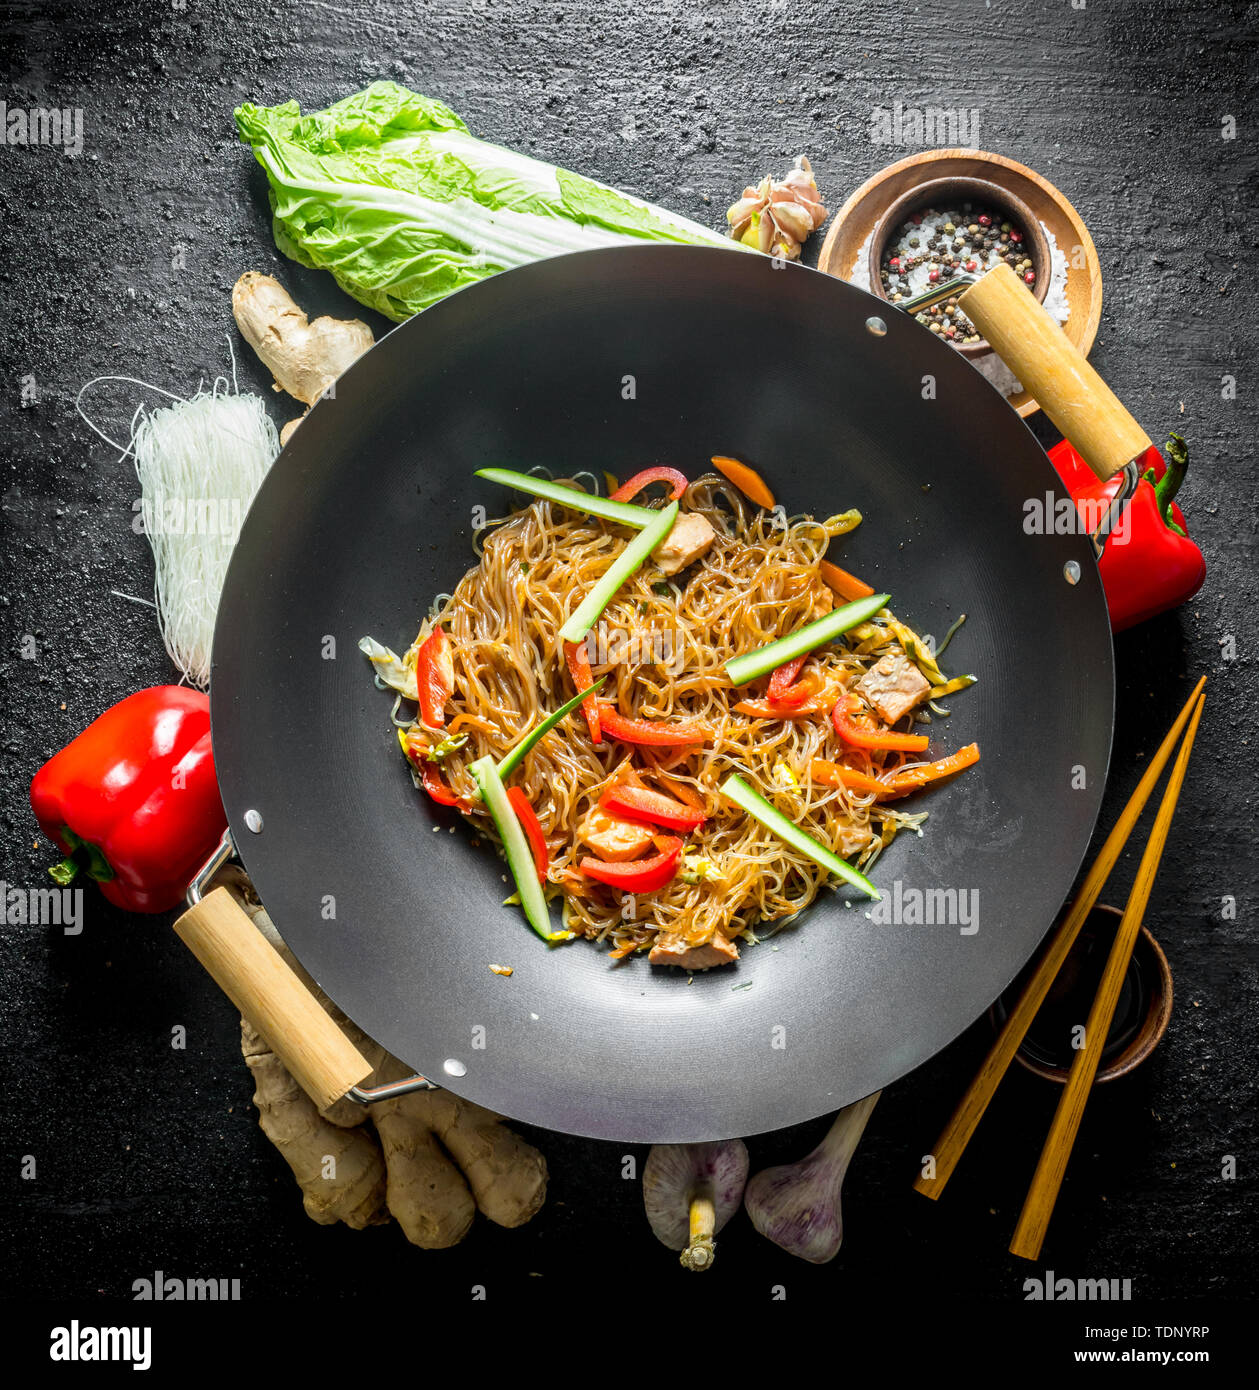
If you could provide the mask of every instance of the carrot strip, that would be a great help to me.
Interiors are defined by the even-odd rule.
[[[653,774],[654,778],[681,801],[692,809],[706,814],[706,807],[703,799],[691,785],[660,770],[655,770]]]
[[[839,596],[849,602],[873,595],[875,591],[863,581],[829,561],[824,560],[819,563],[819,573],[824,582]]]
[[[977,743],[972,743],[943,758],[925,766],[908,769],[893,776],[888,783],[893,797],[903,796],[941,778],[953,775],[977,763],[981,757]]]
[[[889,784],[859,771],[825,759],[813,759],[810,765],[810,775],[812,780],[826,785],[837,786],[842,785],[852,790],[864,793],[873,793],[879,797],[886,796],[889,791]]]
[[[775,505],[774,495],[756,470],[732,458],[724,456],[713,456],[710,461],[716,469],[755,504],[766,509],[773,509]]]
[[[816,697],[799,704],[777,704],[765,699],[751,699],[739,701],[731,707],[733,712],[753,718],[772,720],[791,720],[811,717],[825,712],[829,696],[825,698]]]
[[[460,713],[455,716],[447,727],[447,734],[452,736],[457,733],[460,727],[464,725],[475,727],[488,734],[494,735],[499,732],[494,725],[486,720],[468,713]]]

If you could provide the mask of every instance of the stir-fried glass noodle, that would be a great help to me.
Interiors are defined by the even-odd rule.
[[[564,930],[606,944],[617,957],[650,950],[652,961],[702,968],[737,958],[737,947],[801,912],[835,878],[832,868],[784,839],[722,790],[733,772],[823,848],[865,870],[902,829],[918,829],[928,812],[903,796],[976,760],[977,748],[933,764],[925,738],[885,738],[922,732],[937,699],[969,684],[973,676],[947,681],[929,649],[886,608],[806,654],[800,666],[735,685],[724,665],[824,617],[853,596],[834,589],[834,576],[867,587],[823,563],[830,542],[861,522],[855,511],[823,520],[757,507],[723,476],[709,473],[679,491],[680,513],[667,540],[621,584],[583,644],[598,692],[543,735],[503,780],[533,839],[546,897],[560,902]],[[547,717],[589,684],[579,652],[562,639],[560,630],[636,534],[632,528],[541,497],[485,533],[480,562],[440,601],[404,658],[364,640],[381,679],[421,703],[401,739],[420,784],[439,800],[456,803],[481,833],[499,839],[474,763],[501,760]],[[602,712],[597,744],[585,711]]]

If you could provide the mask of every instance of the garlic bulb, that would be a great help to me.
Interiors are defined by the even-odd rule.
[[[643,1198],[647,1217],[655,1235],[665,1245],[680,1252],[683,1267],[695,1271],[710,1268],[715,1257],[715,1236],[740,1206],[749,1166],[747,1149],[742,1140],[682,1145],[659,1145],[652,1147],[643,1170]]]
[[[822,225],[828,214],[822,205],[809,160],[801,154],[784,179],[778,182],[767,176],[758,186],[745,188],[741,199],[730,207],[727,213],[731,237],[765,253],[793,260],[799,258],[802,245],[811,232]]]
[[[839,1252],[843,1234],[841,1188],[850,1161],[881,1092],[877,1092],[840,1111],[827,1135],[816,1149],[798,1163],[761,1170],[747,1185],[744,1204],[757,1231],[789,1253],[815,1264],[828,1262]]]

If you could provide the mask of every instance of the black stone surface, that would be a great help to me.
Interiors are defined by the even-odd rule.
[[[238,0],[109,1],[91,6],[9,5],[0,24],[0,70],[9,107],[82,107],[86,138],[78,159],[50,147],[0,146],[3,323],[3,812],[0,878],[36,886],[49,859],[24,795],[35,768],[108,705],[136,688],[172,678],[151,611],[113,595],[151,592],[151,554],[132,526],[135,476],[76,416],[76,391],[97,374],[130,374],[180,394],[227,368],[232,282],[248,267],[278,273],[307,310],[372,318],[321,276],[286,263],[271,244],[263,175],[235,138],[230,110],[243,99],[318,107],[384,76],[448,100],[481,136],[562,163],[715,225],[743,185],[806,150],[832,210],[870,173],[910,151],[871,143],[871,108],[894,104],[978,107],[981,145],[1036,167],[1074,200],[1099,246],[1107,297],[1093,361],[1154,436],[1173,426],[1190,438],[1194,461],[1181,501],[1210,568],[1199,598],[1117,640],[1120,715],[1101,830],[1110,827],[1196,675],[1211,680],[1195,757],[1147,921],[1171,958],[1177,1001],[1168,1037],[1143,1069],[1096,1094],[1085,1119],[1042,1264],[1031,1271],[1005,1249],[1058,1093],[1016,1067],[1001,1089],[946,1197],[935,1206],[909,1190],[916,1166],[986,1049],[987,1021],[883,1097],[848,1177],[845,1249],[832,1266],[806,1267],[761,1240],[741,1214],[728,1229],[705,1298],[759,1308],[775,1287],[837,1307],[874,1289],[1014,1305],[1029,1272],[1132,1279],[1135,1299],[1230,1300],[1254,1295],[1256,954],[1255,731],[1256,122],[1253,7],[1156,3],[833,4],[633,3],[242,3]],[[3,925],[3,1292],[69,1298],[124,1295],[157,1268],[178,1276],[241,1278],[243,1295],[464,1301],[482,1284],[496,1305],[540,1296],[563,1308],[586,1292],[623,1323],[689,1284],[646,1227],[621,1148],[535,1133],[553,1171],[549,1203],[528,1228],[504,1232],[481,1221],[458,1250],[424,1254],[392,1227],[360,1233],[310,1223],[284,1164],[257,1129],[233,1011],[162,922],[125,917],[93,899],[83,935]],[[753,1167],[801,1156],[825,1131],[822,1122],[752,1141]],[[123,433],[140,390],[103,387],[92,395],[93,417]],[[238,343],[240,387],[265,392],[269,376]],[[1141,847],[1138,839],[1103,897],[1122,905]]]

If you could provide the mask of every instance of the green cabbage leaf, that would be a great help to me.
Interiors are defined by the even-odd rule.
[[[384,80],[323,110],[303,116],[295,100],[271,108],[245,104],[234,111],[240,137],[252,147],[269,180],[275,242],[283,253],[304,266],[328,270],[351,296],[395,320],[402,320],[458,289],[516,265],[571,251],[656,240],[744,250],[722,234],[582,176],[475,138],[449,106]]]

